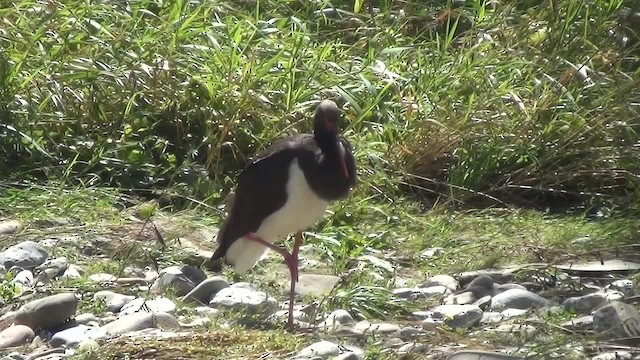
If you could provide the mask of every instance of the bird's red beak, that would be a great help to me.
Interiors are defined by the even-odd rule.
[[[343,154],[341,157],[341,165],[343,174],[346,179],[350,178],[349,177],[349,173],[347,169],[345,157]]]

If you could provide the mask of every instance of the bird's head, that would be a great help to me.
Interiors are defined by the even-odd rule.
[[[337,136],[338,126],[341,116],[341,112],[336,103],[330,100],[322,100],[316,109],[314,119],[314,133],[316,137],[321,137],[334,138]]]

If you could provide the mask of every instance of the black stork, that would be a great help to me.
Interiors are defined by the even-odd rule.
[[[302,232],[322,218],[330,202],[345,198],[356,184],[356,166],[350,143],[338,133],[338,124],[341,118],[341,113],[337,105],[331,100],[322,100],[315,109],[313,134],[300,134],[285,138],[271,145],[261,153],[240,173],[235,193],[228,215],[217,236],[218,247],[208,264],[218,263],[223,259],[227,264],[232,265],[236,273],[244,273],[253,267],[271,249],[282,255],[291,275],[288,318],[288,328],[293,330],[293,308],[296,283],[298,279],[298,254],[302,241]],[[273,244],[280,238],[293,233],[295,237],[292,252]]]

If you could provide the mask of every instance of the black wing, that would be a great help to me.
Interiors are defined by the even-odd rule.
[[[296,146],[301,144],[308,137],[304,134],[285,139],[269,147],[255,158],[240,174],[235,193],[235,197],[228,216],[218,234],[217,241],[219,245],[211,259],[212,260],[223,258],[233,242],[249,232],[256,232],[263,220],[286,204],[287,196],[286,187],[289,176],[289,167],[296,154]]]

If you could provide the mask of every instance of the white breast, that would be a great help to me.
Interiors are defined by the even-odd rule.
[[[329,202],[318,197],[311,189],[300,167],[296,158],[289,167],[289,178],[286,188],[288,196],[285,205],[264,220],[255,234],[271,244],[289,234],[305,230],[322,218],[328,206]],[[267,252],[267,248],[251,240],[241,238],[234,242],[228,250],[226,257],[227,261],[234,265],[236,273],[243,273],[252,268]]]

